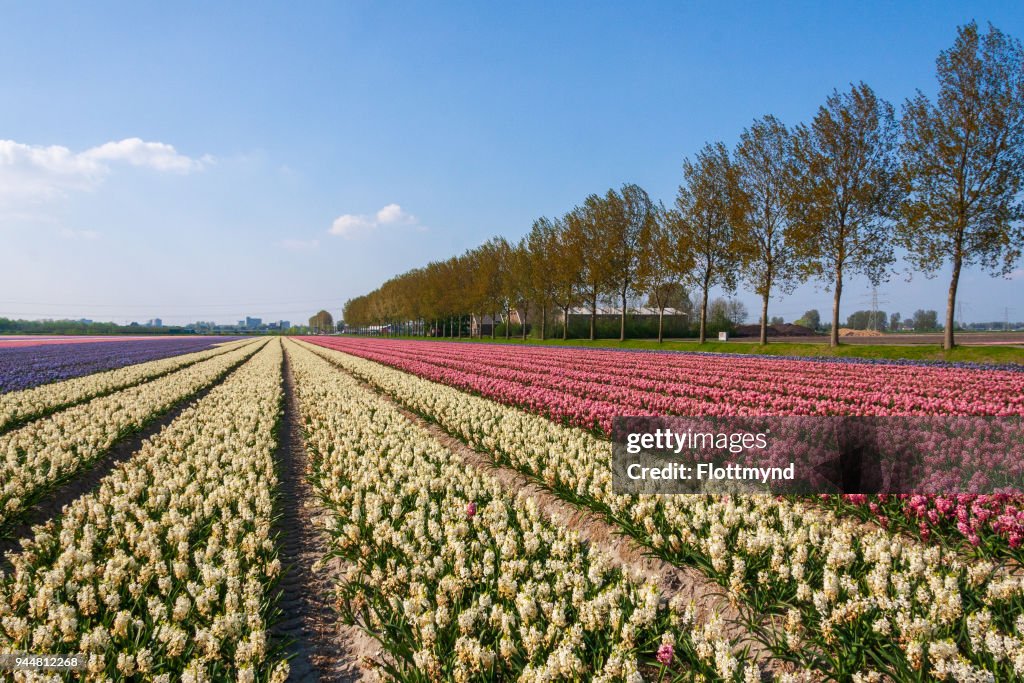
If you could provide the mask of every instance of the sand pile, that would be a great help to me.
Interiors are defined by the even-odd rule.
[[[861,330],[846,328],[839,328],[839,337],[876,337],[883,336],[881,332],[874,330]]]

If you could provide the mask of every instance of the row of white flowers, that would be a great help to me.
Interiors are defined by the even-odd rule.
[[[352,563],[338,590],[346,617],[371,631],[389,654],[382,663],[391,675],[402,680],[640,681],[645,667],[655,675],[667,665],[664,680],[761,680],[757,666],[738,656],[722,634],[718,617],[699,622],[691,605],[660,605],[657,586],[627,577],[580,541],[575,532],[547,521],[529,498],[506,493],[491,475],[473,469],[375,393],[301,346],[288,342],[316,489],[336,515],[328,525],[335,538],[333,550]]]
[[[12,425],[24,422],[69,406],[84,402],[89,399],[139,384],[254,342],[249,339],[219,345],[199,352],[170,357],[124,367],[0,395],[0,432],[7,430]]]
[[[0,577],[0,652],[87,653],[89,660],[86,681],[143,680],[160,682],[286,680],[289,666],[268,659],[267,619],[272,585],[280,571],[271,529],[273,510],[275,429],[281,409],[281,344],[276,339],[158,434],[148,440],[130,460],[117,467],[94,492],[75,500],[58,520],[36,528],[33,538],[23,541],[24,551],[10,556],[13,571]]]
[[[777,627],[761,634],[780,656],[790,657],[836,676],[873,680],[882,673],[900,680],[929,676],[974,681],[1011,680],[1024,675],[1024,580],[1020,571],[988,561],[964,561],[955,554],[829,513],[795,499],[779,499],[769,496],[614,496],[611,486],[611,444],[588,433],[366,360],[318,347],[309,348],[375,386],[501,463],[527,473],[561,496],[600,511],[662,557],[677,564],[695,564],[722,584],[734,600],[754,613],[775,614]]]
[[[0,526],[27,508],[39,495],[107,452],[118,439],[139,428],[155,415],[217,381],[233,368],[254,354],[261,345],[246,345],[145,383],[95,399],[30,423],[0,436]]]

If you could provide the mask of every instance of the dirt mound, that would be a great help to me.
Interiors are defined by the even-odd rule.
[[[816,333],[809,328],[799,325],[785,323],[776,325],[768,325],[767,330],[768,336],[777,337],[795,337],[812,336]],[[739,337],[758,337],[760,334],[760,325],[738,325],[734,332],[734,336]]]
[[[874,330],[861,330],[846,328],[839,328],[839,337],[876,337],[883,336],[881,332]]]

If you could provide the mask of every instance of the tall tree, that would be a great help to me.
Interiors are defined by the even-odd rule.
[[[552,268],[554,276],[554,300],[563,313],[563,321],[562,338],[567,340],[570,315],[570,309],[577,303],[583,274],[583,262],[582,241],[573,233],[574,227],[570,213],[557,222],[557,227],[551,247],[553,254]]]
[[[1024,51],[1019,40],[1007,36],[991,25],[983,37],[974,22],[959,28],[953,47],[941,52],[936,61],[939,92],[934,104],[921,92],[905,102],[903,113],[903,141],[901,153],[908,196],[902,207],[900,239],[913,263],[930,276],[947,263],[952,266],[945,316],[944,349],[954,346],[954,313],[961,268],[978,263],[996,275],[1008,275],[1020,255],[1024,240],[1022,191],[1024,187]]]
[[[805,273],[822,279],[834,289],[830,345],[838,346],[840,305],[844,280],[851,272],[864,274],[874,283],[882,282],[894,260],[892,222],[900,200],[900,186],[897,180],[896,140],[897,130],[893,107],[877,97],[867,84],[859,83],[846,93],[834,92],[819,109],[811,124],[799,126],[794,133],[796,168],[794,201],[795,217],[789,233],[794,248],[805,265]]]
[[[912,320],[915,332],[930,332],[935,331],[938,327],[938,315],[936,311],[932,310],[926,310],[918,309],[914,314]]]
[[[726,299],[722,297],[718,297],[709,304],[709,320],[712,325],[720,328],[732,328],[745,322],[748,316],[748,312],[745,305],[740,301],[736,299]]]
[[[481,275],[483,281],[484,302],[483,306],[484,312],[490,314],[491,320],[491,339],[495,338],[499,312],[503,309],[502,286],[504,260],[502,254],[508,246],[503,238],[497,237],[490,239],[480,247],[482,263],[481,268]]]
[[[618,297],[621,304],[620,317],[620,342],[625,340],[628,295],[636,289],[643,236],[651,230],[655,214],[654,205],[646,191],[634,184],[625,184],[618,193],[610,189],[605,198],[605,237],[603,252],[609,277],[609,284]]]
[[[549,309],[555,298],[557,283],[557,256],[555,252],[556,236],[559,229],[557,224],[546,217],[542,217],[534,222],[530,232],[526,238],[526,245],[530,262],[531,293],[535,303],[540,307],[540,339],[545,341],[547,334],[547,319]]]
[[[786,235],[792,210],[790,205],[793,192],[794,164],[793,147],[790,132],[782,122],[770,115],[757,120],[742,133],[733,157],[733,164],[736,172],[738,192],[735,203],[735,251],[740,261],[743,278],[762,299],[760,343],[767,344],[768,314],[769,301],[773,288],[791,294],[798,281],[797,259]]]
[[[644,234],[638,268],[638,287],[648,293],[648,303],[659,310],[658,342],[662,342],[664,338],[664,313],[667,308],[689,308],[689,299],[681,282],[689,277],[693,266],[693,260],[689,246],[681,235],[681,219],[678,211],[670,210],[659,204],[655,209],[653,221]]]
[[[536,282],[534,273],[538,265],[532,260],[529,246],[528,237],[524,236],[512,249],[510,259],[512,264],[513,300],[520,317],[522,339],[526,340],[529,311],[531,304],[536,298]]]
[[[321,310],[309,319],[309,326],[315,334],[325,333],[333,331],[334,323],[333,318],[329,312],[325,310]]]
[[[820,328],[821,324],[820,319],[820,312],[816,309],[810,309],[804,313],[802,317],[795,322],[795,324],[804,326],[816,331]]]
[[[494,257],[497,261],[499,275],[497,280],[498,284],[498,299],[505,314],[505,338],[509,340],[511,333],[511,312],[516,295],[516,264],[513,256],[514,248],[502,236],[494,239]]]
[[[735,271],[731,251],[733,242],[732,225],[733,210],[731,203],[735,195],[735,175],[725,145],[719,142],[706,144],[696,155],[694,161],[685,160],[683,166],[684,183],[679,187],[676,203],[679,217],[679,239],[690,246],[694,262],[690,277],[702,294],[700,309],[699,342],[705,343],[708,317],[708,301],[710,288],[717,285],[729,290],[735,289]]]
[[[594,341],[596,334],[597,303],[599,298],[608,290],[610,277],[607,260],[604,256],[604,245],[608,242],[603,231],[608,226],[604,216],[607,212],[605,200],[594,193],[586,198],[583,204],[575,208],[567,217],[567,226],[581,256],[582,276],[580,282],[580,292],[590,308],[590,319],[589,338]]]

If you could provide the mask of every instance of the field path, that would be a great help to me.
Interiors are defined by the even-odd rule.
[[[362,656],[376,654],[376,643],[357,628],[343,625],[333,607],[333,587],[342,569],[339,562],[320,563],[331,542],[316,519],[327,513],[319,504],[307,479],[309,468],[291,370],[286,350],[284,368],[285,408],[278,435],[279,496],[280,516],[278,523],[280,559],[285,570],[279,586],[278,604],[282,612],[271,633],[288,642],[291,670],[288,681],[346,683],[365,679],[358,662]]]

